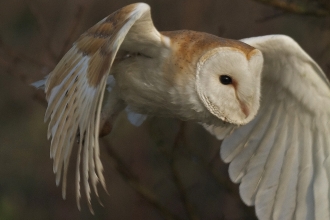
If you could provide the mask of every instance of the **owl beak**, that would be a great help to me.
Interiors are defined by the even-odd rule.
[[[240,106],[242,111],[245,116],[246,119],[249,115],[250,114],[249,109],[246,105],[247,104],[245,104],[240,100],[239,99]]]

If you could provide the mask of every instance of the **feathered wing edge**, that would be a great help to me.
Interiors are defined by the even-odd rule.
[[[82,170],[84,187],[90,210],[93,213],[90,194],[89,177],[96,194],[98,197],[97,186],[99,180],[106,191],[105,179],[104,181],[103,168],[100,158],[99,142],[98,139],[100,120],[100,113],[108,76],[112,64],[119,48],[130,29],[138,19],[148,12],[150,17],[150,7],[142,2],[124,7],[104,19],[90,29],[79,38],[58,64],[46,81],[45,89],[48,106],[45,116],[45,121],[50,117],[48,132],[48,138],[52,137],[51,144],[50,157],[54,159],[54,164],[53,168],[56,175],[56,183],[59,185],[63,171],[62,190],[64,199],[66,196],[66,179],[70,157],[77,134],[78,150],[76,172],[76,198],[78,207],[80,210],[80,169]],[[82,167],[79,166],[82,159]]]
[[[242,41],[262,51],[265,60],[262,81],[261,106],[256,118],[246,125],[236,128],[223,142],[221,148],[221,157],[225,162],[230,163],[229,172],[231,180],[240,184],[240,194],[244,202],[248,205],[255,205],[258,219],[329,219],[330,213],[330,193],[329,189],[330,175],[330,166],[329,162],[330,150],[330,128],[329,124],[330,118],[330,94],[329,83],[319,66],[289,37],[279,35],[269,36],[246,39]]]
[[[130,107],[131,106],[126,106],[125,110],[127,117],[128,121],[133,125],[138,127],[139,126],[147,119],[147,115],[137,113],[133,111]],[[116,83],[115,78],[112,76],[114,75],[109,75],[108,79],[107,80],[107,86],[106,88],[109,93],[112,91]],[[39,85],[42,80],[34,83],[35,84],[34,86],[38,88],[40,87]]]

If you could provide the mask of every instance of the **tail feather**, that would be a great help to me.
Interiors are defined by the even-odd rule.
[[[37,81],[31,84],[31,86],[34,86],[35,88],[45,90],[45,84],[49,75],[47,75],[44,79]]]

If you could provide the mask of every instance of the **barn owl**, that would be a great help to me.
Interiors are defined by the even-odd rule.
[[[102,20],[81,35],[47,78],[34,84],[37,87],[44,87],[48,104],[44,120],[50,119],[47,136],[51,139],[50,155],[54,160],[54,170],[57,184],[62,180],[62,192],[65,199],[66,187],[66,179],[70,156],[75,142],[79,143],[76,170],[76,195],[79,209],[81,177],[88,202],[91,208],[90,183],[97,196],[97,187],[98,181],[105,188],[102,164],[100,160],[99,133],[105,121],[113,121],[119,112],[127,110],[129,119],[134,124],[140,124],[147,115],[163,116],[195,121],[202,124],[210,133],[223,140],[220,155],[225,162],[230,163],[229,170],[230,178],[236,183],[240,183],[240,196],[247,205],[254,205],[258,219],[329,219],[330,211],[329,181],[330,177],[330,129],[329,125],[330,113],[330,85],[323,71],[297,43],[289,37],[281,35],[274,35],[244,39],[240,41],[220,38],[209,34],[191,31],[158,32],[152,22],[149,5],[142,3],[137,3],[122,8]]]

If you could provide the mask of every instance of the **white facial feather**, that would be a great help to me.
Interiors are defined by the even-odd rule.
[[[78,207],[80,196],[80,179],[82,179],[89,206],[92,212],[90,197],[90,182],[97,196],[97,184],[99,180],[105,188],[98,138],[99,132],[106,120],[113,122],[120,111],[127,109],[130,121],[138,126],[145,118],[143,114],[172,117],[199,122],[203,124],[209,132],[222,139],[221,156],[224,161],[230,164],[229,170],[230,178],[235,182],[240,183],[240,195],[246,204],[256,206],[256,214],[261,219],[329,219],[330,213],[329,185],[330,179],[330,125],[330,85],[325,75],[318,65],[289,37],[279,35],[251,38],[238,41],[220,38],[209,34],[189,31],[158,32],[153,25],[149,5],[142,3],[137,3],[125,7],[103,19],[80,37],[47,78],[34,84],[38,88],[45,88],[48,105],[45,118],[50,120],[48,134],[51,139],[51,156],[54,160],[54,170],[58,185],[63,172],[63,197],[65,198],[66,178],[70,156],[75,141],[79,141],[76,173],[76,191]],[[107,83],[109,92],[101,113],[101,107]]]
[[[256,114],[259,107],[261,74],[263,59],[260,50],[253,51],[252,64],[245,54],[238,50],[228,47],[224,47],[222,48],[217,48],[206,53],[197,64],[198,65],[196,81],[196,86],[199,96],[209,111],[217,117],[227,122],[240,125],[245,124],[252,120]],[[233,82],[227,85],[222,84],[220,78],[222,76],[229,76]]]

